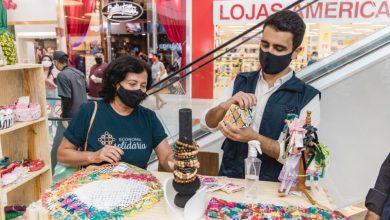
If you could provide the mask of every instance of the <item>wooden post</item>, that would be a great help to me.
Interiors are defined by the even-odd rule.
[[[192,142],[192,110],[188,108],[184,108],[179,110],[179,141],[181,141],[183,143],[190,144],[191,146]]]

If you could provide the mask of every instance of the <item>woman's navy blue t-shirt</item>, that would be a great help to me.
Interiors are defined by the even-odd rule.
[[[127,116],[123,116],[116,113],[109,103],[104,101],[97,101],[98,106],[95,118],[88,137],[87,151],[97,151],[106,145],[119,146],[124,152],[121,158],[121,162],[126,162],[144,169],[146,169],[149,158],[153,149],[164,140],[167,136],[161,123],[154,112],[144,107],[140,106],[136,107],[131,114]],[[79,147],[83,148],[94,107],[94,103],[90,102],[81,105],[78,114],[72,120],[64,135],[71,143]]]

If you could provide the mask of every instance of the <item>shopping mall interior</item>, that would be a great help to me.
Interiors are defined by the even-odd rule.
[[[181,219],[390,219],[390,147],[385,137],[390,133],[390,78],[390,2],[382,0],[280,0],[276,1],[230,0],[0,0],[0,144],[0,219]],[[265,20],[282,11],[293,11],[306,26],[299,49],[285,66],[292,74],[289,79],[279,78],[269,88],[261,88],[268,83],[261,47],[266,39]],[[150,69],[146,77],[151,86],[141,85],[142,98],[119,82],[131,76]],[[290,78],[299,80],[305,88],[294,104],[292,95],[296,88],[287,88]],[[144,69],[131,72],[133,67],[113,67],[127,58],[126,66],[135,58]],[[126,115],[120,114],[114,107],[116,101],[131,111]],[[131,93],[135,108],[122,98],[121,91]],[[267,179],[266,169],[275,169],[279,166],[276,178]],[[115,71],[127,71],[119,81],[111,82]],[[109,148],[114,148],[103,161],[94,158]],[[241,88],[238,80],[244,78],[255,89]],[[283,65],[281,57],[268,52],[270,61],[274,57],[276,65]],[[248,136],[254,130],[257,140],[234,138],[238,135]],[[233,98],[238,91],[245,93],[242,103]],[[234,164],[233,170],[237,175],[224,171],[226,164]],[[249,106],[251,96],[264,109]],[[277,145],[276,157],[272,154],[270,142]],[[279,125],[277,135],[265,135]],[[318,92],[305,102],[306,95],[310,91]],[[112,97],[105,96],[111,86],[114,90]],[[117,137],[114,130],[118,130],[126,136]],[[293,35],[288,29],[275,31]],[[249,76],[253,72],[258,75],[251,82]],[[79,83],[87,91],[74,89]],[[77,108],[73,100],[83,100]],[[71,108],[76,108],[75,113],[65,114]],[[66,78],[66,86],[61,80],[67,72]],[[276,96],[282,90],[284,99]],[[139,162],[144,155],[144,163]]]

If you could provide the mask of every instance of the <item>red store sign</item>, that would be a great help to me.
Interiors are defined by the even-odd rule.
[[[300,16],[307,22],[333,23],[370,22],[390,22],[390,0],[351,0],[347,1],[329,0],[321,0],[305,8],[299,12]],[[214,11],[213,18],[214,25],[223,24],[243,24],[256,23],[262,21],[268,16],[286,7],[295,1],[281,1],[277,2],[268,0],[264,1],[249,0],[243,1],[229,0],[227,1],[214,1],[213,6]],[[293,11],[297,11],[306,5],[306,3],[301,3],[292,8]]]

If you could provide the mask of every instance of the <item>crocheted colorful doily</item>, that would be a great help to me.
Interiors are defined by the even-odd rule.
[[[153,204],[157,203],[163,195],[160,183],[157,178],[147,171],[126,163],[127,169],[123,172],[114,171],[115,165],[105,165],[86,169],[77,172],[68,178],[53,185],[50,190],[43,194],[41,199],[43,207],[49,210],[54,218],[67,220],[74,219],[119,219],[128,216],[134,215],[140,211],[150,208]]]
[[[213,197],[210,201],[206,211],[206,215],[208,219],[224,219],[222,220],[239,219],[261,220],[265,219],[282,220],[288,219],[291,220],[309,220],[313,219],[330,220],[337,220],[348,219],[339,212],[326,210],[314,207],[306,208],[297,207],[293,206],[279,206],[267,204],[249,204],[233,202],[229,202]]]

